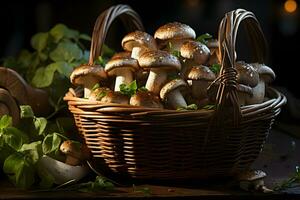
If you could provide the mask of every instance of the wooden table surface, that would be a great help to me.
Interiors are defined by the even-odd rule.
[[[114,191],[107,192],[101,191],[94,193],[72,192],[61,191],[49,192],[25,191],[14,188],[12,185],[5,180],[0,180],[0,199],[59,199],[63,198],[74,199],[151,199],[222,199],[293,199],[300,199],[300,188],[293,188],[280,193],[275,193],[267,194],[247,192],[240,190],[234,181],[230,180],[221,180],[208,183],[205,181],[194,181],[182,183],[169,182],[163,183],[161,182],[157,183],[137,184],[124,187],[116,187]],[[288,178],[295,171],[295,167],[299,165],[300,156],[300,140],[289,136],[275,129],[270,134],[264,149],[257,160],[253,165],[253,169],[263,169],[268,175],[265,180],[267,187],[272,188],[277,183]]]

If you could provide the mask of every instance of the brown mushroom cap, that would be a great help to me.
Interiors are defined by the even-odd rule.
[[[163,108],[163,106],[161,102],[160,101],[159,97],[155,95],[151,92],[147,91],[137,91],[137,93],[130,98],[130,105],[137,106],[153,108]]]
[[[86,81],[92,78],[99,81],[108,79],[107,78],[107,75],[103,68],[99,66],[82,65],[74,69],[70,77],[71,83],[75,85],[83,85],[88,82]]]
[[[273,81],[274,79],[275,81],[276,76],[273,70],[269,67],[264,64],[256,63],[252,63],[251,65],[256,69],[259,74],[260,77],[267,83],[269,83]]]
[[[65,140],[60,146],[60,151],[66,155],[69,156],[73,157],[79,160],[83,160],[87,158],[87,155],[84,155],[81,150],[81,144],[79,143],[74,143],[74,142],[70,140]]]
[[[252,65],[246,63],[242,61],[237,61],[235,67],[237,71],[237,82],[241,84],[248,85],[252,87],[254,87],[258,84],[259,80],[259,75],[256,69],[253,68]]]
[[[156,68],[162,68],[172,70],[178,70],[178,72],[181,68],[181,64],[177,57],[165,51],[155,50],[150,50],[141,55],[138,60],[140,66],[145,69]]]
[[[111,92],[110,88],[103,87],[99,87],[101,88],[98,88],[92,91],[89,97],[89,100],[100,101],[101,101],[102,98],[107,95],[108,92]]]
[[[104,103],[111,103],[124,104],[128,105],[129,101],[129,100],[128,96],[124,95],[120,92],[117,92],[109,90],[109,91],[106,92],[106,95],[102,97],[100,101]]]
[[[195,39],[196,35],[194,30],[189,26],[188,25],[177,22],[171,22],[173,23],[169,23],[162,26],[157,29],[154,35],[154,38],[162,40],[177,39]]]
[[[199,42],[195,41],[186,41],[181,47],[180,52],[181,56],[188,59],[192,59],[198,64],[203,64],[207,62],[209,58],[210,54],[210,52],[209,48],[205,45]]]
[[[168,94],[172,91],[178,88],[183,88],[187,87],[187,83],[183,80],[181,79],[176,79],[172,80],[163,86],[163,87],[160,92],[160,95],[161,99],[165,100]]]
[[[115,75],[116,71],[117,70],[122,69],[131,70],[133,72],[138,70],[139,68],[137,60],[132,58],[114,58],[116,59],[112,59],[106,64],[105,69],[105,70],[109,76]]]
[[[214,73],[206,66],[202,65],[198,65],[200,66],[193,66],[190,70],[188,74],[188,79],[191,80],[200,80],[213,81],[216,77]]]
[[[241,181],[252,181],[264,178],[265,176],[266,178],[266,173],[261,170],[250,170],[245,172],[244,172],[238,175],[238,179]]]
[[[157,45],[155,40],[152,36],[147,33],[140,31],[135,31],[126,35],[122,40],[122,46],[124,50],[129,51],[133,51],[131,50],[135,47],[143,47],[151,49],[157,49]]]
[[[118,52],[114,54],[111,58],[113,61],[113,59],[126,58],[130,58],[131,56],[131,52],[126,51],[124,52]]]

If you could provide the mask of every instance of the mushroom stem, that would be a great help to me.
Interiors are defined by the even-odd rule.
[[[265,84],[264,80],[260,79],[258,84],[253,88],[253,96],[251,96],[246,99],[246,103],[249,104],[253,104],[262,103],[264,99],[265,95]]]
[[[167,79],[167,75],[164,71],[158,70],[151,70],[148,77],[146,84],[146,86],[145,86],[148,90],[149,91],[153,92],[154,94],[158,95],[163,85]]]
[[[175,109],[177,109],[179,107],[187,107],[187,103],[186,102],[180,91],[181,90],[176,89],[175,90],[170,92],[167,96],[167,99],[170,105],[171,106]]]
[[[134,47],[132,50],[131,54],[131,58],[137,59],[144,53],[146,49],[141,47]]]
[[[186,78],[188,75],[188,73],[193,66],[196,65],[198,65],[191,59],[183,59],[181,63],[182,63],[181,67],[181,71],[180,74],[181,78],[186,79]]]
[[[192,94],[194,98],[199,99],[197,100],[203,99],[207,97],[207,88],[209,84],[209,82],[204,80],[193,80],[192,83]]]
[[[120,85],[123,84],[130,84],[133,80],[132,72],[128,69],[127,69],[120,71],[116,77],[115,86],[114,91],[120,91]]]

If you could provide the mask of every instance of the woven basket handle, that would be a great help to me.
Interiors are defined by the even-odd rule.
[[[253,62],[258,62],[263,63],[266,57],[267,47],[265,38],[259,23],[253,13],[242,9],[237,9],[226,14],[222,20],[219,27],[218,37],[219,47],[219,53],[221,60],[221,70],[220,75],[216,81],[220,82],[216,98],[217,112],[221,110],[225,110],[229,107],[233,110],[234,122],[238,122],[240,118],[241,114],[240,107],[238,103],[237,88],[237,73],[235,69],[235,47],[237,36],[238,30],[242,21],[244,23],[246,32],[248,37],[249,37],[252,48],[252,52]]]
[[[89,64],[93,65],[95,60],[101,54],[103,45],[108,31],[110,27],[114,20],[118,17],[120,17],[124,25],[128,30],[129,31],[139,30],[143,31],[144,29],[143,25],[139,16],[132,8],[127,5],[123,5],[121,4],[119,5],[113,6],[104,11],[97,19],[94,28],[92,36],[91,47],[90,51]]]

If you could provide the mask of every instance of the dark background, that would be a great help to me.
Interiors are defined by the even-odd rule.
[[[178,21],[189,24],[196,31],[197,35],[207,32],[217,36],[218,25],[225,13],[233,9],[242,8],[254,12],[260,22],[267,39],[269,47],[269,56],[266,64],[272,67],[277,75],[277,80],[272,85],[285,87],[297,97],[300,97],[297,81],[300,78],[297,72],[299,67],[298,58],[300,53],[299,20],[299,7],[294,13],[287,13],[284,9],[284,0],[273,1],[269,0],[251,0],[247,1],[235,0],[196,0],[152,1],[125,0],[121,1],[115,0],[110,1],[106,0],[77,1],[65,0],[16,1],[16,0],[1,1],[0,6],[1,10],[0,15],[1,34],[0,41],[0,58],[7,56],[14,56],[23,48],[30,48],[30,37],[37,32],[43,31],[47,31],[57,23],[63,23],[72,28],[91,35],[94,23],[98,15],[105,9],[112,5],[119,3],[129,4],[135,10],[139,13],[142,19],[148,33],[153,34],[158,27],[166,22]],[[107,43],[114,48],[120,48],[120,42],[124,32],[117,24],[111,31],[108,38]],[[243,59],[243,56],[250,52],[242,39],[238,41],[237,53],[239,59]]]

